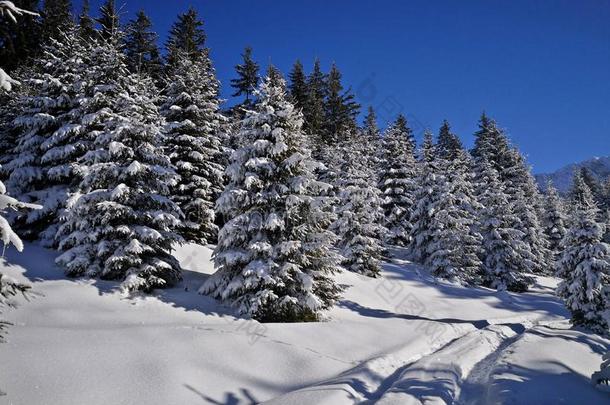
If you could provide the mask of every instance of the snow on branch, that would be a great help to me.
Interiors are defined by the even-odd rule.
[[[38,13],[33,12],[17,7],[14,3],[10,1],[2,0],[0,3],[0,16],[8,16],[13,22],[17,22],[16,16],[26,15],[39,16]]]
[[[0,16],[6,16],[16,23],[17,21],[16,16],[27,15],[36,16],[40,14],[33,12],[15,6],[13,2],[5,0],[1,0],[0,3]],[[13,85],[18,85],[19,82],[11,78],[4,70],[0,68],[0,89],[8,92],[11,91]]]

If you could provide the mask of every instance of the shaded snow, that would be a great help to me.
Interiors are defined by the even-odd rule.
[[[327,322],[300,324],[264,324],[234,317],[231,310],[195,292],[212,270],[209,248],[191,245],[180,248],[176,254],[186,270],[183,284],[150,296],[127,297],[120,292],[117,283],[94,280],[67,280],[53,264],[55,253],[28,243],[24,255],[11,251],[0,269],[16,279],[28,277],[37,295],[4,315],[15,324],[8,332],[8,343],[0,345],[0,388],[7,396],[0,396],[0,403],[17,404],[250,404],[268,401],[272,404],[349,404],[358,402],[396,404],[418,403],[425,398],[437,403],[455,400],[465,404],[481,398],[496,398],[504,403],[529,403],[523,398],[536,398],[531,403],[602,403],[610,398],[587,383],[592,372],[598,370],[602,354],[609,342],[597,336],[568,328],[564,306],[551,294],[557,280],[540,277],[534,291],[524,294],[501,293],[436,282],[423,270],[398,258],[384,265],[383,279],[371,279],[348,272],[338,276],[339,283],[349,286],[341,303],[329,313]]]

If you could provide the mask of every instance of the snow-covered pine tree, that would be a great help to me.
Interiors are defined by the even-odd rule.
[[[308,77],[306,82],[307,94],[307,99],[303,108],[304,120],[304,130],[310,136],[314,150],[314,155],[325,149],[325,145],[323,139],[324,113],[324,102],[326,91],[326,78],[321,68],[319,59],[315,59],[312,71]]]
[[[307,92],[308,92],[306,80],[307,80],[302,63],[298,59],[294,64],[292,69],[289,74],[290,83],[289,85],[291,100],[294,103],[295,107],[305,110],[307,101]]]
[[[23,251],[23,244],[17,234],[13,230],[3,215],[7,209],[33,208],[38,209],[42,207],[22,203],[6,194],[6,189],[3,182],[0,180],[0,237],[3,243],[2,258],[4,257],[4,252],[7,246],[12,242],[18,251]],[[14,280],[1,273],[0,274],[0,308],[13,305],[9,298],[20,293],[24,295],[30,287]],[[33,14],[17,7],[12,2],[4,1],[0,3],[0,16],[6,16],[16,22],[16,16],[24,14]],[[0,69],[0,98],[4,101],[9,101],[5,93],[11,90],[10,84],[14,84],[14,81]],[[4,131],[0,135],[0,142],[8,142],[4,132],[6,122],[12,118],[11,114],[4,109],[8,106],[3,104],[3,110],[0,116],[0,131]],[[0,343],[3,339],[3,331],[7,323],[0,320]],[[3,147],[8,144],[0,144]],[[5,151],[7,149],[2,148],[1,150]]]
[[[6,184],[11,194],[23,201],[41,204],[43,209],[20,214],[14,221],[15,228],[25,237],[31,239],[40,238],[46,246],[53,245],[59,221],[69,197],[75,191],[82,174],[76,160],[88,151],[92,139],[83,137],[81,119],[83,115],[80,101],[87,83],[84,76],[89,66],[86,49],[77,33],[76,27],[72,26],[68,31],[48,40],[43,53],[36,61],[30,78],[25,80],[27,94],[20,98],[15,108],[22,112],[14,120],[14,130],[18,132],[17,143],[12,151],[13,159],[4,166],[9,175]]]
[[[482,237],[475,228],[476,220],[476,214],[480,211],[480,207],[476,200],[475,195],[471,157],[467,152],[456,145],[445,152],[450,151],[446,158],[438,158],[441,171],[444,175],[439,177],[439,193],[431,201],[429,208],[429,230],[432,235],[428,248],[426,264],[435,276],[451,280],[458,280],[473,285],[480,285],[482,264],[480,258],[482,250]]]
[[[217,272],[209,278],[199,291],[236,306],[240,313],[262,321],[305,321],[318,319],[321,312],[334,304],[340,292],[331,275],[338,271],[336,256],[332,252],[333,234],[326,229],[334,218],[326,207],[330,200],[322,195],[330,186],[317,180],[314,172],[319,164],[312,160],[305,145],[306,139],[301,130],[303,116],[286,98],[284,86],[271,86],[271,82],[267,77],[257,92],[255,110],[247,113],[240,129],[241,147],[234,152],[231,165],[227,169],[229,183],[217,203],[217,209],[229,219],[219,233],[219,240],[214,256]]]
[[[610,174],[606,179],[603,184],[604,206],[606,208],[610,210]]]
[[[101,26],[99,33],[102,39],[110,42],[117,41],[122,33],[120,29],[120,18],[116,7],[115,0],[105,0],[104,4],[100,8],[100,16],[96,20]]]
[[[435,147],[432,133],[427,130],[424,134],[424,140],[419,155],[417,166],[417,189],[414,200],[415,204],[412,210],[409,222],[411,223],[409,250],[413,260],[422,264],[427,260],[429,252],[429,246],[434,236],[430,227],[432,213],[431,208],[432,203],[438,200],[440,193],[440,184],[445,181],[440,170],[438,157],[436,155]]]
[[[544,210],[543,226],[549,243],[548,248],[552,255],[554,260],[557,258],[562,249],[561,245],[562,241],[566,234],[567,216],[565,210],[564,203],[550,180],[547,184],[546,190]]]
[[[457,135],[452,132],[449,122],[446,120],[444,120],[439,132],[437,146],[436,146],[439,157],[446,160],[450,161],[459,156],[461,156],[464,149],[460,139]]]
[[[41,13],[41,34],[44,42],[50,38],[55,38],[62,33],[68,30],[74,23],[72,15],[72,2],[69,0],[44,0],[42,4]]]
[[[487,162],[497,171],[516,220],[514,227],[522,232],[527,246],[531,250],[533,260],[529,263],[532,267],[526,270],[538,273],[549,273],[550,267],[551,254],[547,247],[548,243],[541,224],[542,217],[544,212],[542,199],[530,170],[523,157],[516,149],[512,147],[504,131],[498,128],[497,124],[483,113],[479,123],[479,129],[475,134],[475,147],[472,152],[477,162]]]
[[[266,74],[266,78],[269,80],[269,84],[273,87],[280,87],[285,90],[287,89],[286,82],[281,71],[274,65],[270,63],[267,68]]]
[[[485,161],[491,164],[493,168],[497,171],[501,182],[505,181],[503,174],[503,169],[507,166],[508,154],[511,148],[508,139],[504,133],[497,125],[495,121],[490,118],[483,112],[479,121],[479,129],[475,134],[475,145],[472,151],[472,155],[477,163]]]
[[[90,15],[90,4],[89,0],[83,0],[81,12],[78,17],[78,30],[79,34],[83,39],[87,41],[97,37],[98,33],[95,29],[95,23],[94,19]]]
[[[574,214],[581,205],[586,203],[587,194],[592,194],[590,189],[585,182],[582,175],[582,171],[576,171],[573,176],[571,185],[570,189],[568,193],[569,202],[571,206],[571,210]]]
[[[168,197],[170,187],[175,183],[177,177],[168,158],[159,146],[163,122],[152,97],[155,88],[151,80],[138,75],[129,75],[124,56],[114,41],[99,43],[89,51],[91,62],[85,80],[89,83],[81,107],[85,113],[81,121],[84,137],[94,137],[92,149],[79,159],[79,164],[86,168],[84,177],[79,186],[81,195],[71,205],[67,216],[58,233],[60,249],[65,252],[56,259],[70,277],[84,275],[108,279],[124,280],[123,287],[128,290],[148,291],[173,285],[181,278],[180,266],[170,253],[174,245],[182,240],[174,230],[181,225],[181,210]]]
[[[597,177],[593,173],[589,168],[585,167],[581,167],[578,171],[584,182],[589,188],[593,196],[595,202],[600,209],[605,199],[603,198],[604,194],[603,186]]]
[[[407,120],[401,115],[387,129],[383,138],[381,169],[379,185],[382,198],[382,206],[384,213],[384,224],[388,231],[386,241],[387,245],[408,246],[410,239],[410,233],[411,227],[410,218],[414,203],[415,194],[417,189],[416,179],[417,173],[416,169],[415,146],[412,130],[407,126]]]
[[[339,159],[337,182],[335,187],[339,201],[335,209],[338,217],[332,228],[338,238],[337,246],[343,258],[342,265],[351,271],[373,277],[378,277],[381,271],[380,262],[386,230],[383,226],[383,210],[381,206],[381,192],[372,181],[373,175],[371,167],[367,164],[366,154],[369,149],[367,145],[367,140],[360,131],[343,134],[342,139],[335,149]]]
[[[610,329],[607,316],[610,310],[610,246],[602,241],[604,231],[603,226],[597,222],[598,209],[590,189],[584,182],[579,186],[581,191],[577,200],[573,201],[576,210],[571,224],[563,242],[564,248],[556,267],[556,275],[563,279],[557,288],[557,295],[565,301],[567,308],[572,312],[572,324],[586,327],[597,333],[607,334]]]
[[[364,124],[361,130],[366,143],[367,150],[365,156],[371,169],[371,173],[376,180],[380,171],[381,159],[381,133],[377,124],[377,118],[373,107],[369,106],[367,114],[365,117]]]
[[[23,249],[23,244],[17,234],[15,234],[10,225],[3,215],[8,209],[14,210],[21,209],[37,209],[41,207],[22,203],[6,194],[6,190],[3,183],[0,180],[0,240],[3,244],[0,259],[4,258],[5,250],[9,244],[13,244],[20,253]],[[4,306],[13,306],[9,298],[20,293],[24,295],[30,286],[20,283],[5,275],[0,272],[0,309]],[[8,324],[0,320],[0,342],[2,342],[3,336],[3,329]]]
[[[176,22],[171,27],[166,44],[167,58],[168,66],[171,66],[175,60],[184,58],[185,54],[189,58],[197,58],[205,49],[206,34],[203,28],[204,23],[199,18],[196,9],[191,7],[184,13],[179,15]]]
[[[214,203],[224,188],[223,171],[223,157],[220,130],[225,117],[220,114],[218,97],[219,85],[207,52],[203,50],[198,57],[191,57],[174,55],[174,62],[169,71],[170,81],[163,94],[165,98],[161,111],[167,122],[164,139],[166,152],[176,169],[181,180],[171,189],[171,197],[181,208],[185,216],[184,226],[179,231],[186,240],[202,244],[215,243],[218,229],[215,224]]]
[[[324,145],[333,145],[340,142],[339,136],[344,133],[348,133],[356,128],[356,117],[359,112],[360,106],[355,102],[355,98],[350,89],[344,90],[342,82],[342,75],[337,66],[333,64],[327,76],[325,86],[326,92],[324,102],[324,118],[322,130]]]
[[[149,75],[155,79],[160,79],[163,67],[159,50],[157,44],[158,35],[152,29],[152,22],[142,9],[136,13],[136,17],[127,24],[124,40],[124,51],[127,56],[127,63],[131,72],[136,73],[144,73]]]
[[[532,254],[532,267],[527,269],[533,273],[552,274],[552,255],[548,248],[548,241],[542,225],[542,220],[544,212],[543,200],[530,169],[526,164],[522,155],[515,149],[510,149],[506,155],[507,161],[501,174],[504,178],[505,191],[513,208],[513,212],[517,219],[515,228],[523,232],[524,240]]]
[[[252,47],[246,47],[242,55],[243,63],[235,66],[236,71],[239,77],[231,80],[231,86],[235,89],[235,93],[231,96],[237,97],[245,95],[244,105],[247,107],[251,105],[252,101],[250,99],[255,91],[259,81],[258,73],[259,71],[259,66],[252,58]]]
[[[604,240],[606,243],[610,243],[610,176],[608,176],[603,184],[603,202],[600,208],[602,211],[602,220],[606,225],[606,230]]]
[[[524,274],[524,270],[532,267],[533,257],[526,243],[522,241],[524,233],[514,227],[518,221],[511,208],[508,197],[500,180],[497,172],[490,162],[483,158],[479,158],[477,164],[476,178],[477,198],[482,207],[479,213],[479,220],[478,229],[483,239],[483,283],[493,288],[520,292],[527,290],[533,282],[533,278]]]
[[[10,162],[13,158],[13,149],[17,142],[18,132],[13,123],[14,120],[21,112],[18,107],[18,95],[14,92],[5,92],[0,89],[0,151],[3,151],[0,155],[0,165]],[[2,170],[2,166],[0,166],[0,179],[6,181],[7,175],[6,170]],[[19,96],[25,96],[24,86],[20,86]]]

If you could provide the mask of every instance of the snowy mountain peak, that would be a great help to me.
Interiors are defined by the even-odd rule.
[[[551,180],[560,193],[564,194],[567,193],[571,185],[574,172],[582,167],[588,168],[598,179],[602,180],[610,176],[610,156],[606,156],[604,157],[594,157],[588,160],[578,163],[574,163],[566,166],[552,173],[538,174],[535,176],[538,184],[541,189],[545,189],[547,181]]]

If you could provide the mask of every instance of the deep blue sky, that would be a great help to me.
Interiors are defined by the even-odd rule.
[[[229,80],[234,77],[233,66],[240,62],[243,46],[252,45],[256,60],[265,67],[270,61],[286,73],[298,57],[309,71],[315,57],[320,57],[325,71],[334,60],[344,74],[344,81],[353,87],[361,104],[377,108],[381,126],[400,109],[416,128],[429,127],[436,131],[445,117],[467,145],[471,145],[478,117],[484,109],[507,130],[512,140],[528,157],[536,172],[550,171],[569,163],[595,156],[610,155],[610,0],[465,1],[317,0],[280,1],[262,0],[176,0],[168,1],[116,0],[122,7],[124,21],[142,7],[151,17],[162,41],[178,13],[192,5],[198,9],[203,19],[218,76],[223,84],[223,97],[230,99]],[[92,0],[93,15],[101,0]],[[79,12],[81,1],[77,0],[74,6]]]

